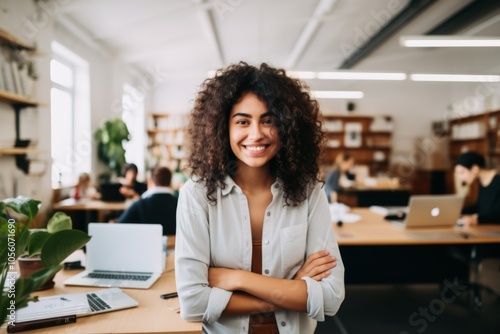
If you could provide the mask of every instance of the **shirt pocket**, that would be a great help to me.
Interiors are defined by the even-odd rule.
[[[280,239],[282,270],[285,277],[289,277],[291,273],[295,274],[296,272],[304,262],[306,248],[307,232],[307,223],[287,227],[280,230]]]

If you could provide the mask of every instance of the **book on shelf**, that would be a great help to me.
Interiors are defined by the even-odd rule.
[[[13,79],[11,67],[10,63],[4,62],[3,61],[1,70],[1,74],[3,77],[4,82],[5,86],[5,90],[14,93],[15,91],[14,79]]]
[[[12,76],[14,83],[14,91],[16,94],[24,96],[23,87],[21,86],[21,82],[18,65],[16,62],[11,62],[10,65]]]

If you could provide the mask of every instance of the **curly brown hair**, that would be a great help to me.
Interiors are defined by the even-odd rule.
[[[287,76],[285,70],[274,68],[264,63],[257,67],[241,62],[217,71],[214,77],[204,81],[197,95],[194,107],[190,115],[190,123],[188,127],[190,158],[187,166],[191,171],[191,176],[199,182],[204,182],[207,189],[207,197],[210,203],[215,204],[216,200],[212,195],[217,187],[224,188],[226,175],[234,175],[237,170],[237,159],[230,148],[229,133],[229,115],[234,105],[248,92],[254,93],[260,100],[264,102],[271,117],[272,122],[277,129],[281,144],[278,154],[270,161],[271,173],[279,178],[283,183],[285,202],[289,205],[296,205],[305,199],[307,184],[319,182],[319,160],[324,142],[324,134],[319,117],[319,107],[316,100],[311,99],[308,86],[301,81]]]

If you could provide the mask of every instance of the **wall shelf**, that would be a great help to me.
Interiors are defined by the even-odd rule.
[[[30,139],[20,139],[20,113],[25,108],[40,106],[40,103],[10,91],[0,90],[0,102],[10,104],[15,113],[15,147],[5,148],[0,148],[0,155],[10,155],[15,156],[16,166],[25,173],[28,173],[30,168],[30,161],[27,157],[28,154],[42,153],[42,151],[28,147]],[[36,53],[36,48],[33,46],[17,38],[5,30],[0,29],[0,46],[3,50],[26,51],[32,53]]]
[[[13,47],[17,49],[24,50],[32,52],[36,52],[36,48],[34,46],[22,41],[3,29],[0,29],[0,44],[2,44],[9,47]]]
[[[347,153],[354,157],[357,164],[363,164],[367,165],[372,175],[388,171],[392,147],[392,129],[393,124],[391,116],[380,115],[372,116],[321,115],[322,117],[326,138],[328,139],[323,159],[321,163],[326,169],[333,164],[337,155],[342,152]],[[351,134],[356,137],[355,141],[357,145],[353,146],[349,142]],[[352,130],[353,123],[357,130]]]
[[[40,105],[40,103],[36,101],[28,99],[23,96],[10,92],[4,90],[0,90],[0,101],[11,104],[12,105],[17,105],[24,108],[25,107],[35,107]]]
[[[474,151],[482,155],[486,158],[488,163],[492,168],[496,168],[500,167],[500,110],[490,111],[481,114],[451,120],[449,126],[451,130],[450,151],[450,159],[453,163],[463,153],[469,151]],[[473,138],[459,138],[463,136]]]
[[[45,151],[43,150],[38,149],[34,148],[21,148],[14,147],[10,148],[0,148],[0,155],[21,155],[34,154],[38,154],[45,153]]]

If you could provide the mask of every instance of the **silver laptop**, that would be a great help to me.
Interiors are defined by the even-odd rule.
[[[409,228],[448,227],[452,227],[456,225],[461,212],[464,200],[464,196],[458,195],[418,195],[416,196],[411,196],[405,220],[403,221],[390,221],[390,223],[400,227]]]
[[[88,227],[89,233],[92,237],[86,247],[87,253],[86,270],[72,277],[64,282],[65,285],[71,285],[146,289],[152,286],[154,282],[158,280],[162,272],[162,226],[158,224],[122,224],[90,223]]]
[[[20,309],[16,311],[16,322],[22,322],[40,319],[73,315],[80,317],[101,313],[114,311],[139,306],[138,302],[120,289],[118,288],[111,288],[90,292],[82,293],[64,294],[39,298],[38,302],[30,302],[27,307]]]

